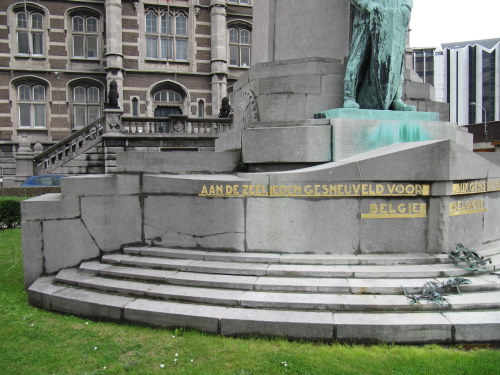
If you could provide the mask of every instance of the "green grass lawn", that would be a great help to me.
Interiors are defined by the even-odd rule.
[[[20,232],[19,228],[0,231],[0,373],[4,375],[15,374],[200,374],[262,375],[273,374],[308,374],[349,375],[354,374],[407,375],[416,374],[445,375],[495,375],[500,374],[500,351],[488,346],[444,347],[433,345],[420,347],[383,345],[369,346],[291,342],[282,340],[222,338],[191,331],[176,331],[94,321],[53,313],[32,307],[27,302],[27,295],[23,289]]]

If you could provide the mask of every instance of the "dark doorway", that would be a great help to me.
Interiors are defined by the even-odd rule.
[[[169,117],[171,115],[182,115],[182,111],[180,107],[158,106],[155,110],[154,117],[165,118]],[[157,133],[169,133],[170,123],[169,119],[168,121],[156,122],[155,125],[156,129],[155,129]]]

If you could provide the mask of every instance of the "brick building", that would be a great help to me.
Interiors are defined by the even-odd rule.
[[[2,0],[0,10],[0,144],[3,161],[14,152],[22,134],[26,134],[31,143],[40,142],[46,146],[64,138],[102,116],[110,85],[113,80],[118,84],[119,104],[125,116],[149,116],[164,117],[170,114],[181,114],[193,117],[216,117],[222,100],[231,90],[231,84],[250,66],[250,54],[252,19],[252,0]]]

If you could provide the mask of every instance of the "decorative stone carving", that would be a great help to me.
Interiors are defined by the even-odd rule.
[[[237,104],[233,110],[233,127],[239,129],[243,128],[245,124],[257,122],[261,119],[259,119],[258,104],[255,95],[251,90],[246,89],[242,89],[241,91],[235,93],[235,97],[234,102]]]

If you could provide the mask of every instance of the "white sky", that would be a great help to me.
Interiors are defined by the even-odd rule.
[[[442,43],[495,38],[500,38],[500,0],[413,0],[413,6],[411,22],[410,47],[440,47]]]

